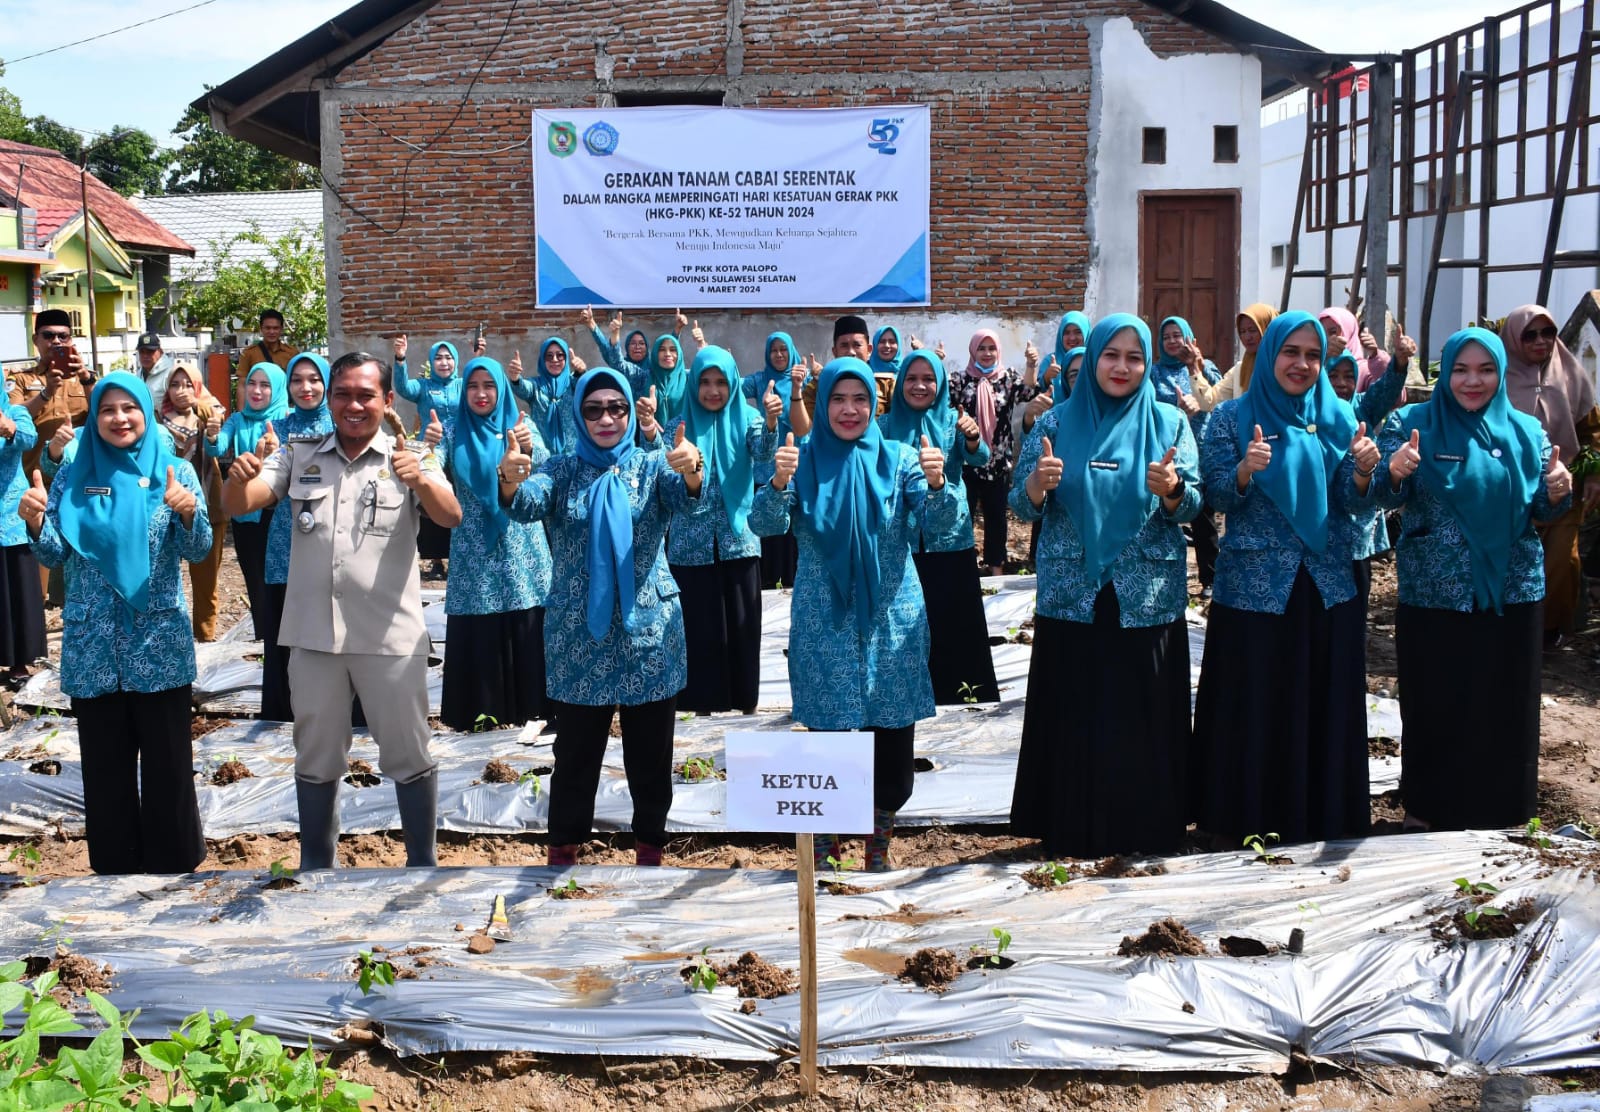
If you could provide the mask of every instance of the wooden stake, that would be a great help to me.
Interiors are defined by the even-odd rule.
[[[816,888],[814,861],[813,834],[803,833],[796,835],[801,992],[800,1078],[803,1095],[813,1098],[817,1093],[817,1033],[818,987],[816,962]]]

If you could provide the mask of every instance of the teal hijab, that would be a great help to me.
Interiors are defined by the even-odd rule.
[[[103,376],[91,392],[86,421],[73,463],[55,479],[66,486],[58,503],[58,527],[64,540],[105,578],[119,597],[136,611],[148,611],[151,572],[149,532],[150,519],[163,507],[167,467],[177,467],[178,459],[165,449],[157,432],[151,395],[137,375],[118,371]],[[133,447],[119,450],[101,439],[97,417],[102,398],[110,390],[121,390],[134,399],[145,416],[145,433]],[[205,513],[203,503],[195,512]]]
[[[655,388],[658,408],[658,419],[664,422],[684,416],[684,399],[689,379],[689,375],[681,346],[676,338],[669,333],[657,338],[651,349],[648,364],[650,383]],[[671,370],[664,369],[659,362],[659,352],[668,344],[677,352],[677,362]]]
[[[454,345],[447,341],[441,341],[433,344],[429,350],[429,374],[431,378],[447,381],[456,376],[460,369],[459,355]],[[436,356],[441,349],[447,350],[451,356],[451,363],[452,369],[450,375],[441,375],[437,369]]]
[[[1238,401],[1237,434],[1240,450],[1247,451],[1257,424],[1271,441],[1272,458],[1268,467],[1252,479],[1289,520],[1297,536],[1309,549],[1320,554],[1326,551],[1329,528],[1329,487],[1353,439],[1358,422],[1350,405],[1338,397],[1323,369],[1309,390],[1298,398],[1287,393],[1279,383],[1274,368],[1280,349],[1291,334],[1309,323],[1325,356],[1327,336],[1319,322],[1308,313],[1296,311],[1274,317],[1262,337],[1249,387]]]
[[[1155,363],[1165,369],[1170,370],[1188,367],[1182,356],[1172,356],[1167,353],[1161,339],[1168,324],[1177,324],[1185,342],[1193,342],[1194,334],[1187,320],[1179,316],[1169,316],[1162,320],[1154,338],[1155,348]]]
[[[1498,335],[1478,327],[1455,332],[1443,345],[1439,377],[1430,401],[1405,407],[1397,416],[1405,436],[1418,429],[1421,461],[1417,474],[1455,518],[1470,552],[1475,604],[1481,609],[1503,612],[1506,579],[1514,543],[1527,530],[1532,503],[1543,480],[1543,430],[1537,418],[1514,409],[1506,391],[1506,352]],[[1463,347],[1479,344],[1493,360],[1500,377],[1493,396],[1483,408],[1473,413],[1462,408],[1449,388],[1454,364]]]
[[[1059,444],[1052,446],[1063,462],[1062,480],[1056,494],[1082,539],[1087,577],[1096,584],[1107,584],[1124,549],[1142,530],[1153,509],[1154,497],[1146,486],[1147,465],[1160,459],[1178,439],[1178,415],[1157,404],[1150,362],[1152,336],[1143,321],[1133,314],[1117,313],[1103,318],[1089,334],[1078,388],[1070,395],[1056,421]],[[1101,389],[1095,369],[1106,345],[1125,329],[1135,333],[1145,358],[1145,372],[1133,392],[1124,398],[1112,398]]]
[[[927,436],[931,445],[944,451],[957,418],[950,404],[947,372],[941,359],[922,349],[909,354],[901,361],[889,410],[880,420],[887,439],[921,449],[921,436]],[[928,364],[936,379],[936,398],[928,408],[918,411],[907,402],[904,392],[905,381],[914,361]]]
[[[550,337],[540,346],[538,360],[531,379],[533,390],[529,403],[530,412],[538,429],[552,454],[569,454],[573,449],[573,445],[566,443],[558,408],[570,392],[574,381],[569,346],[560,338]],[[552,376],[544,370],[545,354],[551,345],[559,346],[565,357],[565,370],[558,376]]]
[[[1072,391],[1068,383],[1068,370],[1072,361],[1085,355],[1086,347],[1073,347],[1057,358],[1061,371],[1052,383],[1052,406],[1062,405],[1070,396]],[[1082,373],[1082,366],[1080,366],[1080,378]]]
[[[801,453],[794,481],[800,509],[806,515],[819,539],[819,547],[832,587],[832,610],[835,622],[842,618],[853,591],[855,627],[863,638],[871,635],[881,587],[877,541],[885,519],[885,503],[894,491],[900,456],[900,447],[883,436],[876,421],[869,418],[863,435],[852,441],[840,440],[827,417],[829,400],[838,380],[853,377],[865,387],[870,407],[877,395],[873,376],[866,362],[850,357],[832,360],[821,371],[817,393],[818,418]]]
[[[731,352],[717,346],[707,346],[697,354],[690,372],[692,385],[686,392],[685,421],[686,435],[701,452],[707,479],[715,477],[734,535],[741,535],[745,532],[754,494],[752,463],[746,438],[749,427],[762,419],[759,412],[748,400],[741,389],[738,367]],[[699,399],[699,387],[702,376],[711,371],[721,372],[728,384],[728,400],[720,410],[712,411],[703,407]]]
[[[632,425],[612,448],[602,448],[592,440],[581,411],[583,397],[600,388],[613,388],[622,394],[631,408],[634,401],[626,376],[610,368],[598,367],[587,372],[571,392],[571,403],[577,431],[575,455],[600,471],[585,491],[588,514],[586,566],[589,579],[585,615],[587,627],[594,641],[603,641],[608,634],[612,614],[620,610],[624,630],[630,633],[635,597],[633,518],[626,484],[618,468],[639,450]]]
[[[1069,361],[1070,354],[1075,351],[1080,352],[1084,351],[1084,346],[1069,347],[1064,338],[1065,329],[1070,325],[1077,325],[1086,345],[1093,326],[1089,317],[1081,311],[1073,310],[1063,315],[1057,329],[1054,352],[1054,356],[1063,373],[1052,384],[1056,394],[1055,404],[1059,404],[1071,391],[1061,389],[1064,384],[1064,373]]]
[[[283,419],[282,431],[285,436],[325,435],[333,430],[328,394],[330,366],[324,357],[315,353],[302,353],[291,359],[286,375],[286,384],[299,364],[308,362],[319,372],[323,385],[323,395],[319,405],[310,409],[302,408],[291,400],[288,404],[288,411]]]
[[[887,326],[880,329],[874,334],[868,364],[874,374],[891,375],[898,375],[907,355],[903,339],[899,329],[893,326]],[[896,343],[897,355],[893,360],[886,360],[879,357],[877,350],[879,340],[887,333],[892,334]]]
[[[754,381],[754,394],[758,406],[769,384],[773,385],[775,394],[780,398],[782,405],[779,428],[780,432],[788,431],[792,389],[790,383],[790,370],[800,363],[800,356],[791,336],[786,332],[778,331],[768,335],[764,348],[764,365],[762,370],[751,376]],[[789,362],[786,370],[780,371],[772,367],[771,352],[774,343],[781,343],[788,352]]]
[[[487,357],[474,357],[461,371],[462,390],[454,417],[451,459],[453,474],[469,489],[486,511],[489,523],[489,549],[493,549],[508,528],[509,519],[500,502],[498,469],[506,449],[505,437],[521,418],[509,381],[501,364]],[[487,415],[478,415],[468,403],[466,387],[473,373],[481,368],[492,377],[497,390],[497,404]]]
[[[254,365],[246,377],[246,385],[258,372],[266,374],[271,384],[270,398],[264,407],[257,409],[250,406],[242,388],[240,392],[239,422],[227,445],[221,447],[221,454],[237,456],[246,453],[254,453],[257,443],[265,433],[265,426],[268,421],[280,422],[288,415],[287,374],[273,363],[262,362]]]

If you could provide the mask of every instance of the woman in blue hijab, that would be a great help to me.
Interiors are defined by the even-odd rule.
[[[1067,401],[1042,416],[1022,449],[1009,502],[1022,521],[1043,520],[1038,556],[1038,594],[1024,724],[1011,816],[1013,832],[1039,838],[1045,855],[1082,857],[1175,850],[1188,821],[1184,769],[1190,735],[1185,542],[1180,525],[1194,517],[1202,503],[1197,446],[1188,423],[1176,408],[1156,399],[1149,330],[1137,316],[1113,313],[1094,326],[1088,338],[1083,372]]]
[[[625,768],[634,807],[632,822],[638,865],[660,865],[672,793],[671,770],[675,701],[686,680],[683,615],[664,551],[664,534],[673,513],[711,510],[711,499],[701,498],[704,467],[700,451],[685,437],[665,452],[640,448],[637,439],[654,442],[659,434],[654,419],[634,421],[634,399],[625,375],[604,366],[587,372],[569,392],[576,432],[573,454],[551,456],[537,473],[524,480],[527,461],[515,456],[500,466],[500,500],[511,522],[544,521],[552,560],[552,582],[544,631],[547,692],[557,724],[549,816],[550,864],[574,865],[578,848],[592,833],[594,801],[613,715],[620,715]]]
[[[817,730],[871,730],[874,735],[874,828],[867,847],[867,869],[887,869],[895,816],[912,792],[914,723],[936,713],[927,666],[928,636],[923,597],[910,555],[918,533],[953,528],[956,506],[944,479],[944,449],[921,437],[919,450],[884,437],[876,420],[877,396],[873,373],[864,361],[847,357],[830,361],[819,377],[815,423],[803,448],[789,441],[777,451],[774,476],[757,491],[750,525],[760,535],[779,535],[793,526],[799,547],[799,564],[792,597],[788,666],[796,721]],[[838,854],[838,839],[816,839],[818,860]]]
[[[1155,337],[1155,360],[1152,368],[1157,400],[1179,408],[1187,417],[1197,444],[1202,440],[1209,414],[1193,396],[1190,377],[1201,378],[1213,386],[1223,377],[1212,361],[1196,354],[1197,362],[1191,365],[1189,344],[1195,339],[1189,321],[1179,316],[1169,316],[1162,320]],[[1189,532],[1193,540],[1201,599],[1208,600],[1212,595],[1219,534],[1213,512],[1203,507],[1189,525]]]
[[[520,414],[505,369],[495,360],[478,356],[463,368],[463,394],[440,451],[462,508],[462,522],[452,530],[450,572],[445,599],[447,627],[440,721],[457,731],[471,731],[488,719],[501,726],[517,725],[547,715],[544,658],[544,607],[551,584],[550,554],[544,531],[537,524],[512,519],[500,501],[500,479],[519,480],[515,468],[537,469],[550,456],[535,426]]]
[[[1535,813],[1539,749],[1544,581],[1542,548],[1534,525],[1554,520],[1570,509],[1573,482],[1537,418],[1515,410],[1507,395],[1505,350],[1498,336],[1479,327],[1455,332],[1443,345],[1439,378],[1429,401],[1403,408],[1386,424],[1378,444],[1384,456],[1374,480],[1383,505],[1404,507],[1397,556],[1399,592],[1395,635],[1404,741],[1401,784],[1408,829],[1498,828],[1522,824]]]
[[[1236,848],[1245,834],[1271,832],[1290,842],[1365,835],[1369,825],[1364,618],[1356,590],[1348,544],[1337,539],[1369,526],[1376,506],[1372,491],[1378,449],[1347,403],[1338,397],[1323,368],[1326,338],[1314,317],[1295,311],[1271,320],[1258,347],[1248,389],[1212,411],[1201,451],[1206,500],[1226,516],[1227,528],[1221,541],[1194,721],[1195,741],[1191,780],[1200,828]]]
[[[254,364],[240,388],[239,409],[227,417],[217,437],[206,441],[206,454],[219,460],[224,474],[236,456],[248,452],[264,459],[276,451],[282,440],[277,426],[288,415],[287,374],[273,363]],[[258,637],[273,626],[265,575],[270,524],[259,510],[231,518],[235,555],[245,582],[254,629]]]
[[[915,529],[913,557],[926,606],[930,643],[928,663],[936,705],[999,701],[999,693],[989,644],[972,522],[963,484],[963,466],[979,467],[988,462],[989,448],[982,440],[977,422],[969,415],[956,413],[950,404],[947,372],[942,359],[932,352],[921,348],[903,357],[888,412],[877,419],[884,439],[919,450],[923,436],[944,452],[946,481],[957,504],[957,518],[949,528],[930,531]]]
[[[897,376],[906,354],[900,330],[894,326],[886,326],[879,329],[872,339],[872,349],[867,362],[875,375]]]
[[[134,374],[113,371],[100,380],[90,395],[88,418],[75,459],[57,475],[47,495],[37,472],[18,506],[38,561],[49,568],[65,567],[66,597],[62,610],[61,687],[70,697],[78,728],[90,866],[101,874],[190,872],[206,853],[196,801],[190,732],[195,665],[194,644],[181,578],[182,562],[202,560],[211,550],[211,534],[202,488],[191,464],[173,455],[157,432],[147,386]]]
[[[682,593],[688,661],[688,682],[678,698],[678,710],[701,714],[732,710],[754,713],[759,692],[761,620],[760,543],[748,525],[757,468],[772,463],[782,406],[774,386],[753,404],[740,389],[739,369],[730,351],[707,345],[697,354],[690,370],[684,417],[658,426],[670,443],[682,427],[688,440],[699,448],[704,460],[705,500],[713,504],[707,513],[675,513],[669,526],[667,552],[671,572]]]
[[[457,373],[460,361],[456,346],[446,341],[435,342],[429,349],[427,375],[415,379],[409,375],[406,362],[407,339],[403,334],[395,338],[394,389],[397,394],[413,404],[417,410],[417,424],[426,430],[436,417],[443,431],[448,432],[457,410],[462,391],[462,377]],[[418,529],[418,556],[432,562],[424,578],[441,579],[445,573],[443,561],[450,553],[450,530],[423,515]],[[436,433],[427,438],[432,442]]]
[[[570,395],[573,384],[586,368],[582,360],[573,355],[568,344],[558,337],[551,336],[541,344],[533,373],[523,373],[519,354],[513,361],[510,370],[512,389],[516,397],[527,403],[529,414],[550,455],[563,455],[572,453],[577,440],[577,432]]]
[[[0,395],[0,632],[0,667],[7,669],[7,683],[16,688],[28,680],[28,666],[48,653],[44,616],[44,600],[38,565],[28,544],[28,537],[16,512],[24,491],[30,487],[30,476],[23,467],[23,456],[39,442],[36,428],[27,407],[8,401],[9,395]],[[7,385],[0,370],[0,389]]]
[[[744,377],[741,388],[749,404],[760,405],[770,386],[782,404],[775,442],[781,445],[791,432],[801,441],[810,433],[811,419],[803,400],[804,387],[810,380],[806,364],[789,333],[778,331],[769,334],[765,342],[763,370]],[[792,532],[777,536],[760,538],[760,585],[763,590],[793,586],[798,552]],[[757,483],[770,479],[770,465],[758,468]]]
[[[277,644],[285,602],[295,511],[292,498],[282,499],[270,512],[265,572],[268,602],[267,620],[254,631],[263,644],[263,676],[260,718],[269,721],[294,721],[288,681],[289,649]],[[287,370],[290,410],[274,427],[285,443],[321,440],[335,431],[327,402],[329,362],[319,354],[303,353],[292,358]]]

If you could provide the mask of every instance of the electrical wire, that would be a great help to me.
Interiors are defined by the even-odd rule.
[[[111,36],[169,18],[173,16],[207,6],[217,0],[199,0],[199,2],[111,30],[16,58],[0,59],[0,65],[9,65],[41,57]]]

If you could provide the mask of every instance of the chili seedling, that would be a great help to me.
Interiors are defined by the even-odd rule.
[[[976,704],[978,700],[976,693],[977,689],[975,685],[963,681],[958,687],[958,692],[962,698],[962,702],[966,704]]]
[[[1500,890],[1495,886],[1486,881],[1472,882],[1463,877],[1456,878],[1453,882],[1462,895],[1472,897],[1481,897],[1485,898],[1499,894]]]
[[[270,876],[275,880],[285,879],[292,880],[296,874],[296,870],[287,866],[283,857],[272,861],[269,867]]]
[[[32,843],[20,843],[12,847],[8,855],[8,861],[18,867],[24,886],[31,886],[37,883],[37,873],[41,858],[40,850]]]
[[[717,771],[714,761],[705,757],[691,757],[684,762],[680,769],[683,780],[690,782],[697,782],[717,778]]]
[[[826,863],[833,869],[833,884],[844,884],[843,874],[845,870],[854,868],[857,863],[854,859],[848,858],[840,859],[831,854],[826,857]]]
[[[991,929],[991,934],[996,939],[995,951],[988,959],[988,965],[997,966],[1001,964],[1000,960],[1006,949],[1011,945],[1012,937],[1009,932],[998,926]]]
[[[538,798],[540,794],[541,790],[540,778],[534,770],[530,769],[521,774],[518,778],[517,784],[530,783],[533,797]]]
[[[483,732],[490,729],[498,728],[500,724],[495,716],[485,713],[481,713],[475,718],[472,733]]]
[[[363,994],[368,994],[375,983],[385,986],[393,986],[395,982],[395,969],[387,959],[375,959],[371,951],[359,951],[356,961],[358,985]]]
[[[1505,915],[1501,909],[1490,905],[1486,905],[1464,913],[1463,919],[1471,929],[1477,930],[1480,918],[1487,917],[1499,917]]]
[[[703,947],[700,954],[695,960],[695,965],[689,976],[688,981],[691,992],[701,990],[709,993],[714,990],[718,982],[718,976],[708,959],[709,946]]]
[[[1278,860],[1279,855],[1269,852],[1268,846],[1280,842],[1280,836],[1276,833],[1266,833],[1265,835],[1251,834],[1245,837],[1242,844],[1256,854],[1257,859],[1271,865]]]
[[[1542,849],[1549,849],[1553,844],[1550,838],[1542,833],[1542,820],[1537,817],[1532,817],[1528,821],[1525,828],[1525,833],[1528,840]]]

